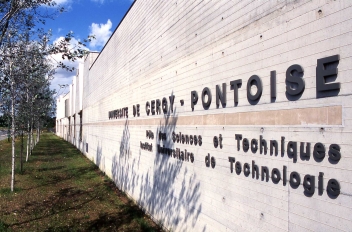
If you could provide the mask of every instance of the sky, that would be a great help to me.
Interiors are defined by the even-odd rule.
[[[105,44],[120,22],[132,4],[134,0],[55,0],[58,5],[64,7],[65,11],[51,19],[47,19],[45,25],[40,26],[47,30],[51,29],[52,33],[52,41],[54,42],[59,40],[69,32],[73,31],[75,38],[73,41],[83,41],[89,35],[95,35],[96,39],[86,45],[90,51],[101,51]],[[72,72],[57,69],[51,88],[56,89],[59,94],[63,94],[68,92],[70,88],[60,89],[59,85],[72,84],[72,77],[76,75],[76,70]],[[70,63],[73,67],[77,68],[80,61],[74,63]],[[53,56],[53,58],[58,61],[60,60],[60,55]]]

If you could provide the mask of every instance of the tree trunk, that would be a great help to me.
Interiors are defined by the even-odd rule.
[[[27,151],[26,158],[26,162],[28,162],[29,155],[30,143],[30,119],[28,118],[27,133]],[[29,99],[28,88],[27,89],[27,104],[29,103]]]
[[[40,125],[38,121],[37,132],[37,144],[39,142],[40,136]]]
[[[24,142],[24,136],[23,131],[22,129],[21,136],[21,147],[20,162],[20,170],[22,174],[23,171],[23,158]]]
[[[11,134],[11,128],[10,124],[11,120],[10,122],[10,117],[8,117],[8,133],[7,134],[8,142],[10,142]]]
[[[30,129],[30,124],[28,120],[28,124],[27,139],[27,151],[26,162],[28,162],[29,152],[31,144],[30,142],[31,138]]]
[[[31,123],[30,133],[31,135],[30,150],[30,155],[32,155],[32,151],[34,146],[33,143],[34,142],[33,139],[33,123]]]
[[[38,121],[38,143],[40,140],[40,123]]]
[[[11,185],[11,189],[12,193],[14,191],[15,173],[15,108],[14,110],[15,104],[15,91],[14,86],[15,84],[13,80],[11,83],[11,110],[12,126],[11,130],[12,142],[12,166]],[[10,69],[10,77],[11,75],[11,67]]]

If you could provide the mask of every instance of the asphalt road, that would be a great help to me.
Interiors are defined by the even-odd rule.
[[[7,131],[1,131],[0,129],[0,141],[6,139],[7,139]]]

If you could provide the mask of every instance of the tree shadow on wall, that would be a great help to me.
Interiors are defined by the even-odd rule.
[[[128,124],[128,120],[126,120],[120,141],[119,154],[114,154],[112,161],[112,177],[114,181],[119,189],[126,192],[130,194],[134,192],[135,187],[136,183],[136,178],[138,178],[138,171],[135,166],[136,162],[134,157],[131,164],[130,159],[132,155],[130,148],[130,134]]]
[[[95,163],[105,174],[105,165],[103,156],[102,151],[102,145],[99,145],[99,141],[98,144],[96,151],[96,158]]]
[[[139,155],[132,155],[130,151],[130,134],[128,126],[128,121],[126,121],[120,142],[119,154],[114,156],[112,162],[112,176],[114,181],[119,188],[135,198],[140,206],[153,216],[160,224],[172,230],[189,231],[194,227],[201,211],[202,206],[199,202],[200,196],[200,184],[195,173],[192,171],[194,163],[183,161],[165,154],[159,154],[157,150],[157,144],[174,149],[179,148],[184,151],[182,144],[175,144],[172,140],[172,134],[175,130],[178,118],[175,108],[172,114],[167,114],[161,119],[156,131],[153,130],[156,138],[153,143],[153,149],[152,153],[139,149]],[[140,160],[150,159],[154,158],[154,162],[149,168],[144,165],[140,165]],[[163,141],[159,140],[158,135],[159,131],[166,134],[167,138]],[[147,171],[140,171],[142,167]]]
[[[161,120],[156,132],[155,156],[153,169],[149,171],[146,175],[141,177],[142,181],[140,188],[139,204],[158,220],[160,224],[172,230],[188,231],[192,228],[187,227],[190,223],[193,228],[201,211],[201,204],[199,203],[200,195],[200,184],[196,177],[196,173],[193,173],[193,164],[190,162],[180,160],[167,154],[158,153],[157,144],[166,148],[170,148],[174,149],[179,148],[183,151],[182,145],[176,144],[172,141],[172,134],[175,130],[178,118],[176,110],[170,115],[164,115],[163,121]],[[166,133],[166,140],[159,140],[159,132]]]

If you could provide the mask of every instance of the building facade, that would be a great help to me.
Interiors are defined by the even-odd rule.
[[[352,1],[345,0],[225,1],[195,0],[145,1],[136,0],[100,53],[91,53],[86,58],[70,88],[70,93],[57,100],[57,134],[75,145],[161,225],[173,231],[350,231],[352,227],[352,93],[351,71],[352,57]]]

